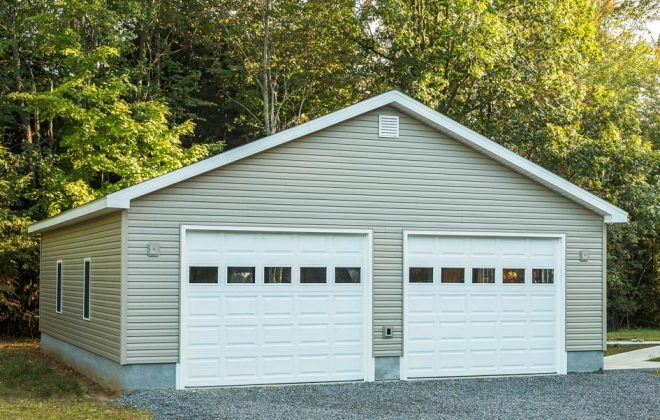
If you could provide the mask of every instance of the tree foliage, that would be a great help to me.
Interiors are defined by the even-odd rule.
[[[0,334],[33,331],[36,324],[38,241],[26,233],[27,226],[34,221],[221,151],[225,143],[230,148],[290,127],[384,91],[397,88],[631,213],[630,224],[610,227],[608,239],[608,295],[610,325],[660,325],[660,272],[657,247],[659,197],[658,184],[660,128],[660,48],[644,29],[647,22],[658,18],[658,0],[559,0],[555,1],[399,0],[321,2],[297,0],[125,0],[6,0],[0,10],[0,313]]]

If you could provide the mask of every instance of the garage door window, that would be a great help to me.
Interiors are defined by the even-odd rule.
[[[537,284],[554,284],[554,269],[532,269],[532,283]]]
[[[472,268],[472,283],[479,284],[490,284],[495,283],[495,268]]]
[[[326,267],[300,267],[300,283],[307,284],[311,284],[326,283]]]
[[[264,283],[269,284],[291,284],[291,267],[264,267]]]
[[[227,267],[227,283],[232,284],[248,284],[255,283],[255,267]]]
[[[525,269],[509,268],[503,268],[503,284],[525,284]]]
[[[465,269],[463,268],[442,268],[441,273],[441,283],[464,283],[464,279]]]
[[[360,267],[335,267],[335,283],[345,284],[348,283],[360,283],[361,279],[361,271]]]
[[[409,267],[409,283],[433,283],[433,267]]]
[[[218,284],[218,267],[213,267],[191,266],[189,269],[189,284]]]

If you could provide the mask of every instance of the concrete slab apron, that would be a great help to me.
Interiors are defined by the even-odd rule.
[[[649,362],[648,359],[659,358],[660,356],[660,346],[653,346],[655,347],[650,347],[614,355],[605,357],[604,360],[604,366],[605,370],[638,369],[660,369],[660,362]]]

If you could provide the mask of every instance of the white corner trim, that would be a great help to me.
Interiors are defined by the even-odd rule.
[[[437,129],[444,131],[490,156],[505,162],[513,168],[576,201],[593,209],[603,216],[605,223],[623,223],[628,221],[628,213],[608,202],[599,198],[551,172],[511,151],[491,140],[398,91],[390,91],[297,126],[214,156],[110,194],[100,199],[31,225],[28,229],[28,233],[38,233],[87,215],[109,208],[125,209],[130,207],[131,200],[248,157],[355,117],[386,105],[395,104],[405,112],[415,115]]]

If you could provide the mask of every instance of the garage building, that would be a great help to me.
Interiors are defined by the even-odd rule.
[[[401,93],[393,91],[125,189],[32,225],[29,232],[41,234],[40,328],[42,348],[99,381],[115,389],[169,388],[521,374],[560,374],[601,369],[606,341],[606,224],[627,222],[627,213]]]

